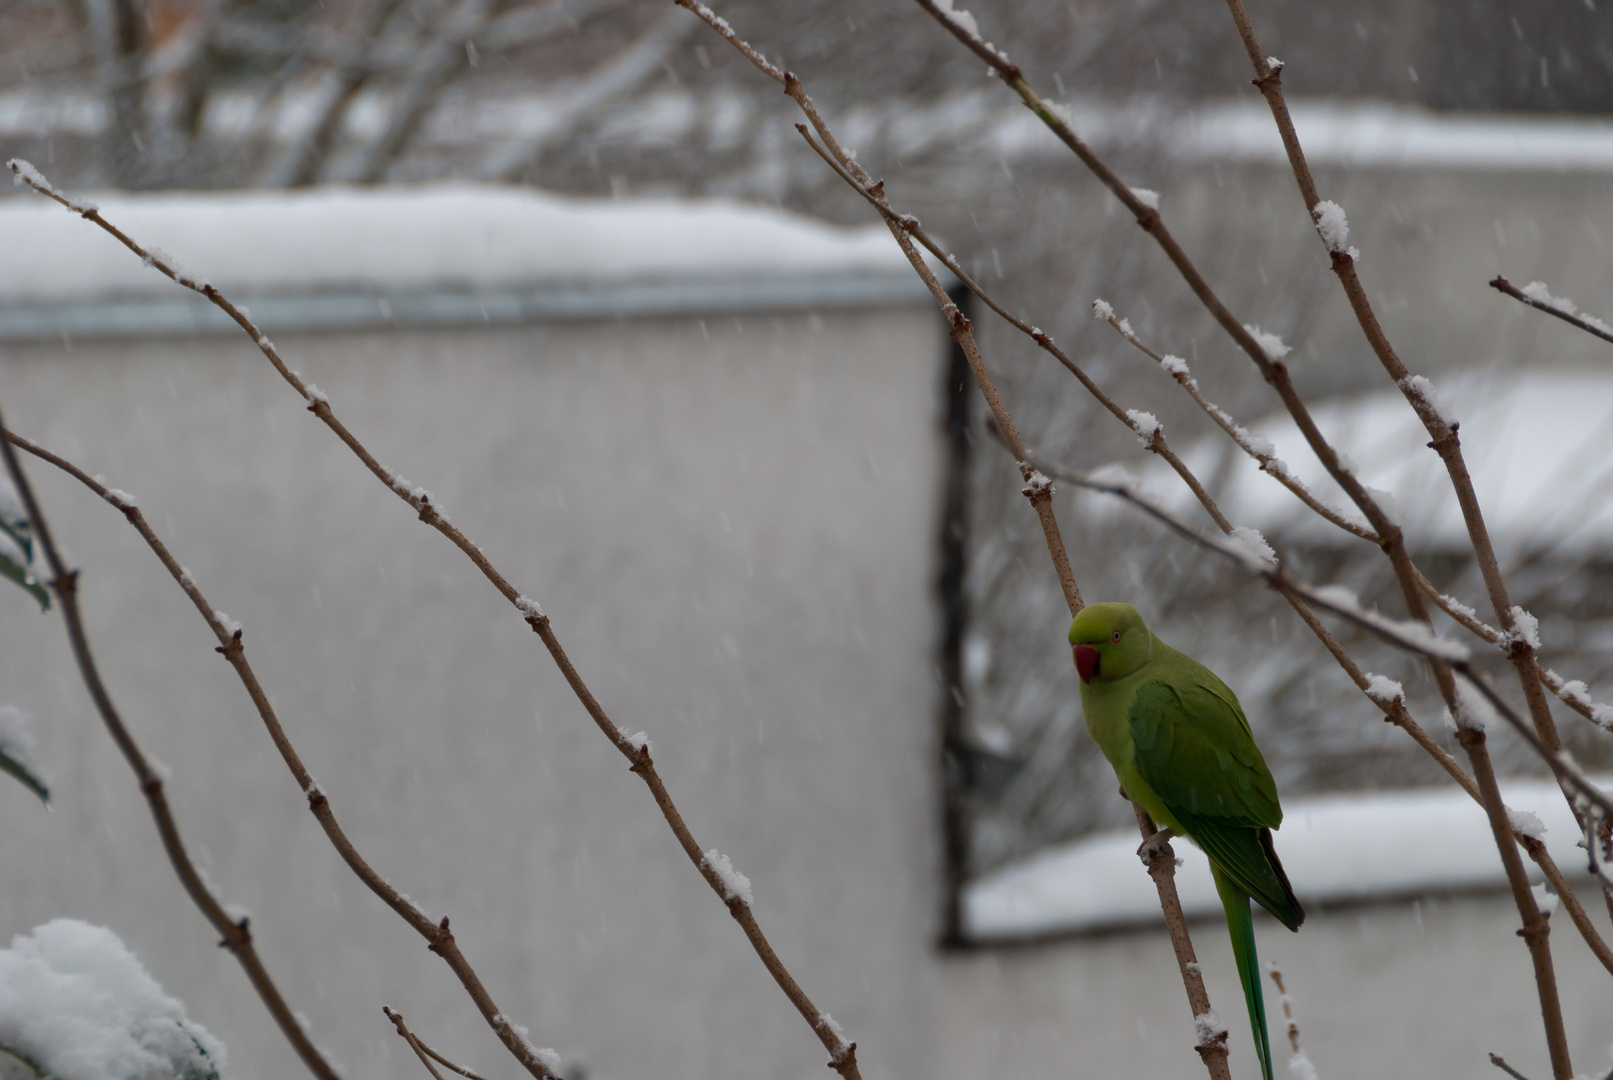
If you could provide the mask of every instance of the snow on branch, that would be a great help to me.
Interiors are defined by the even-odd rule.
[[[1489,282],[1491,287],[1527,305],[1552,315],[1606,341],[1613,342],[1613,327],[1600,319],[1581,312],[1573,301],[1566,298],[1553,296],[1543,282],[1534,281],[1520,289],[1503,276],[1498,276]]]
[[[1349,256],[1353,260],[1360,258],[1358,249],[1348,246],[1349,228],[1345,212],[1338,203],[1324,199],[1312,208],[1312,214],[1318,232],[1331,253]]]
[[[1158,420],[1149,412],[1133,409],[1127,409],[1126,416],[1129,424],[1141,444],[1145,449],[1151,447],[1155,439],[1162,435],[1162,427]]]
[[[742,902],[748,906],[753,904],[754,900],[750,879],[734,868],[729,857],[713,849],[705,852],[700,865],[711,870],[720,883],[725,900]]]
[[[1373,542],[1377,541],[1376,534],[1366,527],[1348,518],[1336,507],[1323,501],[1308,490],[1282,459],[1276,457],[1275,448],[1269,439],[1249,431],[1234,420],[1227,412],[1205,398],[1185,361],[1173,355],[1160,353],[1141,340],[1132,330],[1127,319],[1118,318],[1112,305],[1100,299],[1092,301],[1094,316],[1107,323],[1138,350],[1158,363],[1189,395],[1199,407],[1247,455],[1256,461],[1262,470],[1286,487],[1314,512],[1339,528]]]
[[[1258,325],[1244,324],[1243,328],[1257,343],[1269,361],[1274,362],[1280,360],[1291,352],[1291,348],[1287,346],[1279,335],[1262,330]]]
[[[13,184],[19,186],[29,186],[53,199],[72,211],[87,217],[99,210],[96,204],[67,195],[52,186],[46,177],[30,163],[25,160],[15,158],[8,160],[7,165],[14,174]]]
[[[1398,381],[1397,385],[1419,414],[1424,417],[1432,416],[1449,428],[1454,428],[1457,422],[1451,409],[1426,377],[1419,375],[1412,375]]]

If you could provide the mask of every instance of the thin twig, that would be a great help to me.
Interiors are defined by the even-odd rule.
[[[1492,1064],[1516,1080],[1528,1080],[1528,1078],[1519,1072],[1507,1063],[1505,1059],[1494,1053],[1488,1055]]]
[[[1498,275],[1488,283],[1493,288],[1527,305],[1567,322],[1596,337],[1609,342],[1613,342],[1613,332],[1609,332],[1605,324],[1598,326],[1577,315],[1561,307],[1540,301],[1526,294],[1513,285],[1503,276]]]
[[[1282,1010],[1287,1026],[1287,1033],[1293,1054],[1297,1057],[1303,1056],[1304,1052],[1300,1041],[1298,1025],[1294,1018],[1291,999],[1287,993],[1280,968],[1274,960],[1268,963],[1268,973],[1279,993]]]
[[[860,1080],[853,1041],[847,1040],[831,1017],[816,1007],[774,951],[755,918],[750,902],[735,893],[711,859],[695,840],[655,768],[649,741],[642,733],[629,734],[613,722],[576,669],[537,602],[520,593],[469,538],[440,512],[430,493],[385,468],[334,414],[326,395],[287,366],[273,344],[244,312],[212,284],[188,274],[162,253],[149,251],[104,219],[96,208],[56,191],[31,165],[13,160],[10,167],[29,186],[102,228],[160,273],[207,298],[238,324],[251,338],[280,375],[308,402],[308,410],[333,431],[377,478],[418,513],[419,519],[444,535],[468,557],[538,635],[590,718],[630,763],[630,770],[643,780],[687,857],[740,925],[763,964],[830,1053],[830,1065],[847,1080]],[[531,1071],[545,1069],[533,1049],[485,999],[476,1003],[510,1050]],[[445,919],[437,930],[442,941],[457,954]]]
[[[454,940],[447,915],[437,921],[395,888],[365,860],[337,821],[326,792],[317,784],[292,743],[246,655],[242,629],[209,602],[192,574],[180,564],[145,519],[137,504],[127,494],[111,489],[65,458],[9,430],[3,434],[8,445],[15,445],[68,473],[122,513],[184,591],[220,643],[217,650],[229,662],[244,685],[274,745],[306,797],[311,810],[334,847],[357,877],[425,939],[429,947],[447,962],[491,1026],[514,1055],[537,1076],[553,1079],[553,1072],[545,1060],[507,1020]]]
[[[1183,388],[1206,415],[1267,473],[1288,489],[1311,510],[1340,529],[1377,545],[1379,537],[1369,528],[1346,518],[1335,508],[1324,503],[1306,488],[1275,453],[1269,443],[1254,436],[1235,421],[1226,411],[1206,399],[1184,361],[1178,357],[1160,354],[1143,342],[1130,326],[1129,321],[1117,317],[1112,307],[1103,301],[1094,301],[1094,312],[1134,347],[1152,359]]]
[[[383,1013],[392,1021],[398,1032],[412,1048],[435,1080],[443,1080],[432,1064],[432,1059],[458,1074],[471,1080],[485,1080],[475,1072],[458,1065],[446,1058],[426,1044],[407,1027],[401,1014],[383,1005]]]
[[[338,1074],[314,1045],[268,973],[256,951],[247,916],[232,916],[213,894],[190,858],[167,800],[162,772],[150,761],[124,723],[98,671],[82,621],[77,598],[78,571],[66,567],[15,452],[9,432],[0,419],[0,452],[12,483],[26,509],[34,537],[38,540],[52,574],[51,586],[58,597],[74,655],[91,698],[106,727],[137,778],[152,815],[166,853],[186,893],[223,939],[221,943],[237,958],[268,1011],[309,1070],[321,1080],[338,1080]]]
[[[422,1046],[406,1026],[401,1015],[392,1011],[389,1007],[383,1005],[383,1012],[394,1025],[399,1034],[421,1062],[434,1080],[444,1080],[422,1048]]]

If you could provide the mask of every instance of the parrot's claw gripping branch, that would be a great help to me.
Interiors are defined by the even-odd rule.
[[[1170,842],[1176,835],[1170,828],[1162,827],[1144,840],[1137,849],[1137,855],[1146,866],[1153,858],[1162,854],[1170,857],[1177,866],[1183,865],[1181,860],[1175,858]]]

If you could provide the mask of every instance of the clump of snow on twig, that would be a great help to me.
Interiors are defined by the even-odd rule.
[[[1195,1032],[1198,1040],[1198,1045],[1209,1045],[1226,1037],[1229,1032],[1213,1010],[1194,1015]]]
[[[1558,894],[1548,888],[1545,882],[1541,882],[1532,886],[1531,891],[1537,906],[1548,917],[1554,912],[1560,901]]]
[[[1613,731],[1613,706],[1597,703],[1590,697],[1588,685],[1580,680],[1563,680],[1555,672],[1548,669],[1546,673],[1548,684],[1555,682],[1560,684],[1556,692],[1561,699],[1571,704],[1577,704],[1589,711],[1592,720],[1605,729]]]
[[[105,496],[107,501],[119,509],[126,511],[136,509],[138,500],[131,494],[118,488],[108,488]]]
[[[1053,481],[1039,470],[1033,470],[1021,493],[1028,498],[1034,498],[1044,494],[1051,495],[1056,489]]]
[[[329,400],[328,395],[314,384],[312,381],[305,383],[305,397],[311,407],[319,403],[324,403],[328,404]]]
[[[1401,380],[1397,384],[1418,409],[1419,413],[1425,411],[1432,411],[1446,427],[1454,427],[1456,423],[1454,415],[1444,398],[1436,392],[1432,384],[1425,376],[1413,375]]]
[[[563,1066],[563,1061],[560,1055],[551,1048],[539,1047],[531,1042],[529,1029],[523,1025],[512,1021],[501,1012],[493,1016],[493,1024],[507,1026],[530,1056],[538,1061],[552,1074],[559,1076]]]
[[[1440,599],[1444,605],[1454,612],[1469,619],[1477,620],[1478,616],[1475,610],[1450,596],[1441,594]]]
[[[1368,672],[1363,672],[1368,684],[1365,691],[1368,697],[1386,707],[1392,707],[1395,703],[1404,701],[1404,692],[1402,684],[1388,677]]]
[[[1275,564],[1279,561],[1274,551],[1259,531],[1249,526],[1235,526],[1228,535],[1228,539],[1234,544],[1256,558]]]
[[[653,749],[653,745],[646,733],[642,731],[630,734],[624,729],[617,728],[619,733],[625,742],[638,751],[647,751]]]
[[[830,1032],[838,1041],[841,1047],[847,1046],[848,1041],[841,1025],[827,1012],[820,1012],[818,1018],[818,1026]]]
[[[395,491],[409,499],[423,503],[428,503],[432,501],[431,493],[422,486],[413,485],[405,478],[399,474],[387,472],[388,483]]]
[[[971,39],[1001,60],[1007,63],[1007,56],[1002,51],[982,37],[977,21],[973,15],[966,10],[953,8],[953,0],[936,0],[936,5],[945,19]]]
[[[1572,316],[1604,333],[1613,334],[1613,327],[1599,319],[1579,311],[1574,302],[1566,298],[1553,296],[1543,282],[1535,281],[1519,289],[1525,296],[1539,304],[1567,315]]]
[[[1348,613],[1355,619],[1377,629],[1389,637],[1415,647],[1418,651],[1443,659],[1458,661],[1468,660],[1470,653],[1465,645],[1437,636],[1427,624],[1416,621],[1392,619],[1361,607],[1355,594],[1345,586],[1329,585],[1311,590],[1313,596],[1325,607]],[[1458,681],[1459,688],[1467,684]]]
[[[1095,318],[1106,321],[1116,318],[1113,306],[1108,302],[1100,297],[1092,301],[1092,310]]]
[[[1149,208],[1157,211],[1160,203],[1160,196],[1158,192],[1148,188],[1132,187],[1130,190],[1140,203]]]
[[[1196,384],[1191,375],[1188,365],[1185,360],[1172,354],[1165,354],[1159,362],[1167,373],[1191,383]]]
[[[1514,629],[1511,636],[1514,641],[1524,644],[1537,651],[1541,648],[1538,619],[1520,606],[1514,604],[1509,610],[1514,623]]]
[[[1498,718],[1492,705],[1480,692],[1464,679],[1458,678],[1455,683],[1455,713],[1448,706],[1444,711],[1443,716],[1446,726],[1453,730],[1469,730],[1483,732]]]
[[[157,247],[153,246],[146,250],[142,257],[143,262],[149,267],[153,267],[170,274],[177,283],[199,292],[204,292],[211,287],[210,283],[184,267],[175,259]],[[239,307],[243,314],[248,314],[246,308]]]
[[[97,204],[70,196],[54,187],[40,171],[25,159],[9,159],[7,164],[14,174],[14,186],[31,185],[49,195],[59,199],[73,211],[82,215],[87,215],[98,210]]]
[[[223,1043],[189,1019],[183,1003],[169,996],[111,930],[61,917],[14,938],[9,949],[0,950],[0,1044],[21,1055],[54,1080],[126,1080],[157,1077],[215,1080],[225,1071],[226,1053]]]
[[[725,899],[742,901],[748,905],[753,903],[752,885],[749,879],[734,868],[729,857],[714,849],[704,853],[701,865],[712,870],[722,884]]]
[[[1405,523],[1404,514],[1396,497],[1390,492],[1363,485],[1364,489],[1391,523],[1398,527],[1404,527]]]
[[[1544,839],[1546,827],[1534,812],[1518,810],[1507,805],[1506,811],[1511,828],[1514,833],[1540,840]]]
[[[1330,200],[1322,200],[1311,210],[1318,232],[1331,252],[1348,255],[1352,260],[1359,257],[1358,249],[1348,246],[1349,228],[1345,212],[1339,204]]]
[[[1155,416],[1148,412],[1140,410],[1127,410],[1126,414],[1129,421],[1142,446],[1146,448],[1150,447],[1154,439],[1161,432],[1161,425]]]
[[[240,632],[243,628],[241,623],[233,619],[220,609],[215,609],[213,613],[215,619],[224,629],[227,635],[233,635]]]
[[[1289,354],[1292,350],[1284,342],[1279,335],[1264,331],[1257,325],[1244,324],[1244,328],[1255,340],[1258,345],[1269,360],[1276,361]]]
[[[1293,1080],[1319,1080],[1319,1075],[1314,1064],[1310,1060],[1304,1050],[1300,1050],[1294,1053],[1289,1059],[1288,1068]]]
[[[524,595],[516,597],[515,605],[526,618],[536,618],[540,619],[544,617],[542,609],[538,602]]]

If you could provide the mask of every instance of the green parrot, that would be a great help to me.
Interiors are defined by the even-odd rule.
[[[1089,731],[1115,771],[1127,796],[1150,815],[1161,829],[1141,850],[1174,836],[1186,837],[1206,853],[1223,904],[1264,1080],[1273,1080],[1271,1056],[1252,921],[1251,897],[1291,930],[1297,930],[1305,916],[1274,850],[1271,831],[1280,826],[1282,814],[1275,785],[1234,694],[1212,672],[1154,636],[1134,607],[1120,603],[1097,603],[1085,607],[1072,622],[1068,637],[1081,682],[1080,698]]]

